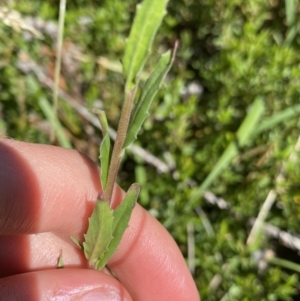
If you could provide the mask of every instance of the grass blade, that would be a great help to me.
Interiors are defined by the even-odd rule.
[[[67,0],[60,0],[59,9],[59,26],[58,30],[57,51],[55,64],[55,68],[54,81],[55,83],[53,91],[53,106],[54,116],[53,121],[57,120],[58,99],[58,89],[60,76],[61,66],[62,48],[63,44],[64,26],[65,19],[66,3]],[[53,142],[55,138],[54,122],[53,126],[51,136],[51,141]]]
[[[276,257],[272,257],[267,259],[268,263],[270,263],[274,265],[282,267],[286,269],[288,269],[295,272],[300,273],[300,265],[291,261]]]
[[[226,167],[228,167],[231,161],[237,153],[238,151],[237,147],[235,142],[231,142],[223,153],[221,157],[215,165],[213,169],[205,179],[199,188],[193,192],[190,200],[190,204],[194,204],[195,202],[212,183],[220,174]],[[252,106],[237,132],[237,143],[241,146],[245,146],[249,142],[251,134],[254,132],[257,125],[260,120],[262,115],[264,111],[264,106],[263,102],[261,98],[257,98],[254,102]]]
[[[133,25],[131,29],[129,37],[126,46],[123,61],[123,74],[126,79],[125,91],[130,91],[133,87],[136,76],[141,72],[149,54],[153,41],[155,35],[159,27],[166,12],[166,7],[168,0],[146,0],[137,6],[137,10]]]
[[[279,112],[268,118],[267,118],[260,123],[255,130],[254,134],[256,135],[266,130],[274,128],[276,125],[286,120],[290,120],[291,118],[298,117],[300,112],[300,105],[298,104],[288,108],[280,112]]]
[[[296,15],[296,8],[295,10],[296,5],[294,4],[296,4],[295,0],[285,0],[286,18],[287,25],[290,26],[294,23]]]
[[[52,125],[57,137],[58,141],[60,145],[66,148],[71,148],[72,146],[70,141],[64,132],[64,128],[56,117],[52,107],[46,98],[40,98],[39,101],[39,105],[44,114],[48,120]]]

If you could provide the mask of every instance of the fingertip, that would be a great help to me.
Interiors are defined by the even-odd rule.
[[[143,208],[137,204],[134,210],[131,218],[129,227],[122,239],[120,248],[114,255],[109,263],[110,268],[129,291],[134,300],[139,300],[148,301],[157,300],[166,301],[170,300],[175,301],[199,301],[200,297],[191,274],[177,245],[174,240],[163,226]]]
[[[107,301],[132,301],[132,299],[124,287],[113,277],[99,271],[82,269],[57,269],[55,270],[47,270],[17,275],[0,279],[0,294],[2,300],[22,300],[26,301],[39,300],[58,300],[91,301],[96,300]]]

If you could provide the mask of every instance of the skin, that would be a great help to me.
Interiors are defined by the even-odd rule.
[[[99,171],[95,163],[76,151],[47,145],[32,144],[5,139],[0,139],[0,292],[1,300],[119,300],[149,301],[157,300],[164,301],[196,301],[200,300],[196,287],[179,249],[172,238],[159,222],[140,206],[136,205],[131,218],[129,227],[126,231],[119,248],[107,265],[115,277],[104,271],[96,271],[90,268],[82,253],[70,240],[71,235],[82,241],[88,226],[88,218],[91,214],[98,195],[101,191],[99,180]],[[125,193],[116,185],[113,195],[113,207],[117,206]],[[57,269],[57,260],[62,254],[64,269]]]

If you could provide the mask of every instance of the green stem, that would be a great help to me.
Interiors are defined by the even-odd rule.
[[[58,101],[58,91],[60,75],[61,65],[62,50],[63,40],[64,25],[65,19],[66,4],[66,0],[62,0],[60,1],[59,12],[59,27],[58,34],[57,49],[55,67],[54,81],[53,100],[53,108],[54,116],[52,126],[50,141],[53,143],[55,139],[55,120],[57,119]]]
[[[124,153],[123,151],[123,147],[127,132],[133,106],[136,91],[136,87],[130,91],[126,93],[125,100],[122,109],[119,123],[117,133],[116,139],[114,145],[110,163],[108,174],[108,178],[106,188],[104,192],[104,200],[110,203],[112,196],[114,184],[115,183],[119,167],[121,161]]]

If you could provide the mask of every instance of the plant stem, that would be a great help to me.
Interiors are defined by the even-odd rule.
[[[59,11],[59,23],[58,38],[56,47],[57,47],[56,55],[55,68],[54,81],[55,83],[53,91],[53,108],[54,116],[52,125],[51,136],[50,138],[51,142],[54,142],[55,136],[55,120],[57,119],[58,99],[58,95],[59,83],[61,66],[62,48],[63,40],[64,24],[65,18],[66,4],[66,0],[60,0]]]
[[[104,192],[104,200],[111,204],[111,200],[113,191],[114,184],[116,180],[117,175],[120,163],[124,154],[123,147],[126,136],[134,101],[136,90],[137,84],[132,90],[126,93],[124,103],[122,109],[119,123],[117,133],[116,139],[114,145],[108,172],[108,178],[106,188]]]

